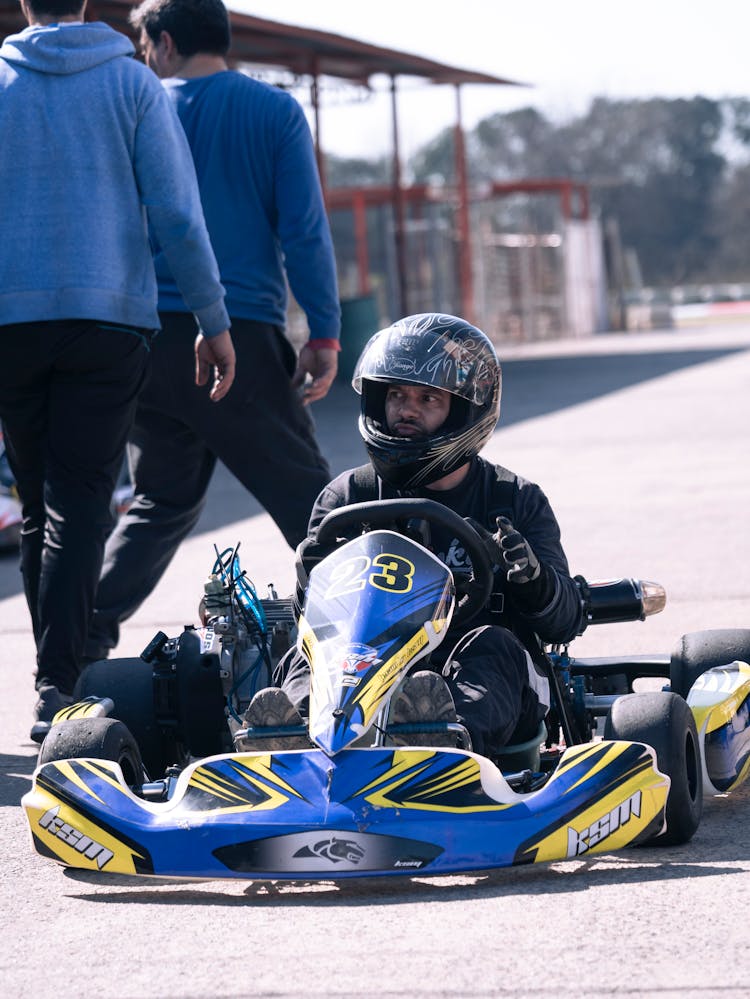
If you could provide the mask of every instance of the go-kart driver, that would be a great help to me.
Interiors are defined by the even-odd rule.
[[[475,752],[491,756],[493,748],[525,741],[535,735],[550,703],[548,682],[536,669],[519,636],[535,634],[545,642],[567,642],[580,631],[582,608],[578,587],[570,575],[557,521],[540,487],[478,456],[498,424],[502,372],[494,348],[485,334],[461,318],[433,313],[407,317],[374,335],[364,349],[354,373],[353,386],[362,397],[359,426],[371,463],[342,473],[324,488],[313,507],[306,540],[298,547],[298,574],[302,590],[312,567],[326,554],[316,542],[317,527],[328,511],[353,503],[400,497],[426,497],[442,503],[466,519],[480,532],[494,568],[495,584],[491,599],[462,634],[452,627],[427,664],[422,660],[393,702],[392,722],[459,721],[468,729]],[[257,693],[244,716],[248,726],[300,724],[309,693],[309,665],[296,651],[288,659],[281,688],[268,688]],[[433,528],[429,547],[456,575],[471,569],[458,541]],[[448,732],[439,736],[404,736],[401,741],[454,744]],[[305,741],[286,736],[267,748],[300,748]]]

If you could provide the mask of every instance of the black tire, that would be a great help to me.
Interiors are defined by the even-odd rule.
[[[97,661],[90,664],[82,671],[75,688],[74,697],[80,699],[90,696],[109,697],[115,703],[110,717],[120,720],[129,729],[139,748],[148,773],[155,779],[162,777],[169,765],[184,763],[184,750],[164,733],[158,722],[155,708],[153,670],[152,666],[139,658],[123,658]]]
[[[686,698],[696,679],[703,673],[712,668],[725,665],[736,660],[750,663],[750,629],[716,629],[689,633],[681,637],[671,657],[670,668],[670,684],[672,691]]]
[[[605,722],[604,740],[622,740],[646,743],[655,750],[659,770],[670,777],[671,785],[666,808],[666,830],[648,842],[654,845],[674,845],[688,842],[698,828],[703,810],[702,774],[697,728],[692,712],[683,698],[673,693],[659,691],[625,695],[614,702]]]
[[[72,719],[53,725],[41,746],[38,761],[39,765],[54,761],[86,757],[114,761],[120,765],[125,781],[130,787],[142,785],[144,778],[144,769],[142,757],[135,739],[125,724],[115,719],[106,717],[96,717],[88,719]]]

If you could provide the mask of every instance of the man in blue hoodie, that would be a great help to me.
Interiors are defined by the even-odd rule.
[[[56,711],[68,704],[79,672],[111,517],[110,504],[140,390],[148,370],[150,341],[158,326],[156,282],[147,226],[156,234],[187,305],[194,313],[201,329],[194,346],[195,382],[204,386],[211,379],[210,399],[220,401],[234,379],[235,358],[222,286],[204,222],[192,160],[180,124],[155,75],[134,59],[131,41],[102,23],[84,24],[85,0],[20,0],[29,28],[5,40],[0,50],[0,219],[0,333],[3,361],[0,371],[0,410],[8,456],[23,504],[21,567],[37,651],[37,701],[31,739],[41,742]]]
[[[159,250],[156,260],[162,333],[154,346],[152,375],[141,396],[128,451],[136,497],[109,540],[87,648],[88,658],[105,658],[118,641],[120,622],[132,615],[157,584],[179,546],[200,517],[217,457],[267,510],[292,548],[306,536],[309,515],[318,493],[330,479],[330,469],[319,448],[306,404],[325,396],[336,374],[340,315],[334,255],[310,131],[300,104],[286,92],[226,68],[231,26],[222,0],[147,0],[130,14],[146,61],[160,77],[184,127],[195,162],[207,226],[218,261],[238,357],[238,380],[226,407],[210,407],[185,381],[183,373],[190,360],[183,347],[194,323],[179,296],[169,259]],[[297,358],[284,333],[287,305],[286,279],[306,316],[311,337]]]

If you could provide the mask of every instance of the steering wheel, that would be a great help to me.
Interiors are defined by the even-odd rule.
[[[471,564],[471,576],[455,579],[457,593],[459,597],[453,619],[454,624],[465,625],[485,606],[492,592],[494,580],[493,569],[489,557],[480,537],[470,524],[449,508],[435,501],[422,498],[400,498],[356,503],[330,511],[319,524],[316,540],[318,544],[335,546],[338,540],[377,528],[388,528],[403,532],[396,522],[406,520],[422,521],[450,530],[468,554]]]

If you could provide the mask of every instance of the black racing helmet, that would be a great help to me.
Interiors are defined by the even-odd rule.
[[[500,365],[492,344],[483,332],[459,317],[437,313],[426,313],[406,317],[373,335],[363,350],[354,372],[352,386],[362,397],[359,430],[374,468],[381,478],[396,487],[408,489],[426,485],[445,476],[477,455],[492,434],[499,418],[502,379]],[[385,419],[385,402],[387,387],[392,384],[413,384],[442,389],[452,394],[451,407],[446,422],[432,435],[421,439],[397,437],[389,434]]]

